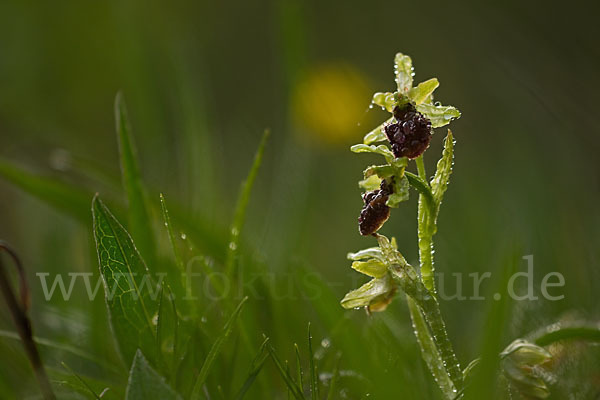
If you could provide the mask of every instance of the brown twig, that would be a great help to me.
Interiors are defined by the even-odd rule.
[[[6,251],[12,259],[19,276],[19,287],[20,300],[16,297],[4,267],[1,257],[0,258],[0,289],[6,301],[9,310],[28,357],[30,361],[36,378],[40,387],[43,396],[45,400],[55,400],[56,397],[53,392],[47,375],[36,346],[34,342],[31,323],[27,313],[30,303],[29,289],[27,284],[25,272],[21,262],[15,251],[5,242],[0,240],[0,251]]]

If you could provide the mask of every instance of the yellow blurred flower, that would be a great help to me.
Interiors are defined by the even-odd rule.
[[[362,136],[363,130],[359,125],[370,103],[370,91],[365,79],[361,73],[354,68],[346,64],[327,64],[314,67],[307,72],[295,87],[292,98],[292,111],[296,122],[302,129],[303,137],[306,132],[317,142],[335,145],[348,143],[355,140],[357,136]]]

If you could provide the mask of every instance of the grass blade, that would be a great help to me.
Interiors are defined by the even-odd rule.
[[[287,387],[291,393],[293,397],[297,400],[304,400],[304,396],[301,390],[286,369],[276,354],[276,353],[272,346],[268,343],[267,349],[277,369],[284,381]]]
[[[19,167],[7,161],[0,159],[0,175],[10,182],[24,191],[48,204],[52,207],[82,222],[87,224],[89,220],[89,199],[94,194],[74,186],[52,178],[39,176]]]
[[[339,367],[341,356],[342,355],[338,355],[336,359],[335,364],[334,370],[332,376],[328,393],[327,400],[334,400],[335,396],[335,389],[336,389],[339,378]]]
[[[101,275],[103,280],[110,317],[111,325],[121,353],[126,363],[131,364],[138,348],[141,349],[152,362],[156,361],[156,353],[155,330],[152,319],[158,309],[157,299],[158,291],[143,260],[126,230],[121,225],[96,195],[92,203],[94,234]]]
[[[131,234],[135,239],[141,254],[153,265],[155,248],[150,216],[145,196],[145,189],[143,184],[132,134],[122,94],[118,93],[115,100],[115,112],[116,126],[119,148],[119,152],[123,186],[127,196],[129,229]]]
[[[312,345],[312,337],[310,327],[310,322],[308,325],[308,340],[309,356],[310,378],[311,396],[312,400],[319,400],[319,394],[318,377],[317,370],[316,366],[314,362],[314,355]]]
[[[300,354],[298,345],[296,343],[295,346],[296,362],[297,374],[297,378],[299,386],[300,386],[301,390],[304,390],[303,376],[303,372],[302,370]]]
[[[160,201],[162,214],[165,224],[169,238],[173,251],[176,265],[181,272],[185,272],[185,268],[184,265],[177,242],[176,237],[173,230],[169,213],[167,208],[165,199],[163,194],[160,192]]]
[[[235,400],[242,400],[249,389],[252,385],[256,379],[261,370],[264,365],[269,354],[266,350],[266,347],[269,340],[270,339],[266,338],[261,345],[258,353],[252,361],[250,370],[244,384],[235,397]]]
[[[481,358],[477,368],[473,371],[470,385],[465,388],[464,400],[489,398],[489,394],[494,392],[497,387],[497,377],[500,359],[499,354],[503,350],[506,328],[512,304],[509,295],[504,295],[498,300],[488,300],[487,304],[488,310],[481,336],[482,344],[480,352]],[[518,256],[521,252],[515,249],[513,254],[499,272],[499,276],[494,284],[497,293],[503,293],[503,289],[507,288],[510,277],[514,274],[518,267],[520,261]]]
[[[93,395],[95,399],[100,400],[99,396],[88,383],[84,380],[69,367],[66,363],[62,362],[61,361],[61,365],[72,375],[89,391],[91,395]]]
[[[226,274],[231,277],[234,273],[239,244],[239,237],[245,218],[246,211],[252,188],[261,164],[266,143],[270,133],[270,130],[265,130],[254,158],[253,164],[245,181],[242,183],[240,192],[237,201],[233,222],[230,231],[229,245],[227,249],[226,264]]]
[[[32,338],[37,345],[67,353],[75,356],[95,364],[100,367],[116,375],[120,375],[121,372],[112,365],[98,359],[93,355],[86,352],[76,347],[46,339],[35,336]],[[19,335],[15,332],[3,330],[0,330],[0,337],[21,341]]]
[[[195,400],[200,398],[200,393],[208,375],[208,373],[217,356],[220,352],[223,345],[230,335],[244,305],[248,298],[246,296],[239,304],[230,317],[228,321],[227,321],[221,334],[214,343],[205,359],[198,376],[192,392],[191,399]]]

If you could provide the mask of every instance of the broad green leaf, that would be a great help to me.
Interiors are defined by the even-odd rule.
[[[311,377],[310,384],[311,396],[312,400],[319,400],[319,393],[318,376],[317,367],[315,364],[315,359],[313,350],[312,345],[312,338],[310,326],[310,322],[308,325],[308,341],[309,357],[310,379]]]
[[[375,278],[365,284],[359,288],[347,293],[341,302],[342,307],[349,309],[362,307],[366,307],[383,299],[390,295],[395,290],[388,273],[384,277],[379,279]]]
[[[428,80],[420,83],[415,87],[410,89],[408,96],[416,105],[418,105],[426,101],[432,94],[439,85],[439,81],[435,77]]]
[[[355,153],[372,153],[379,154],[385,157],[387,162],[391,162],[395,157],[391,151],[388,147],[384,145],[379,145],[377,146],[373,145],[358,144],[351,146],[351,151]]]
[[[431,122],[433,128],[437,128],[442,127],[448,124],[453,120],[462,116],[459,110],[452,106],[445,106],[430,104],[420,104],[416,106],[417,111],[425,115]]]
[[[374,278],[381,278],[385,276],[387,272],[387,268],[385,264],[380,261],[376,259],[372,259],[367,261],[354,261],[352,264],[352,268],[358,272],[359,272]]]
[[[26,192],[50,205],[54,208],[87,224],[89,220],[89,199],[93,194],[80,188],[49,177],[38,176],[7,161],[0,159],[0,175],[13,184]]]
[[[126,363],[131,363],[137,350],[141,349],[152,362],[156,361],[155,326],[153,321],[158,309],[158,290],[144,262],[130,236],[99,198],[95,196],[92,203],[93,228],[101,275],[103,280],[112,328],[121,353]]]
[[[291,376],[288,370],[284,366],[278,357],[273,347],[269,344],[267,344],[267,349],[277,369],[284,381],[289,391],[295,400],[305,400],[303,393],[301,389]]]
[[[265,129],[249,173],[246,179],[242,184],[240,192],[237,200],[233,222],[230,231],[230,238],[227,250],[226,263],[226,274],[231,277],[234,272],[238,251],[240,233],[244,223],[246,211],[252,188],[262,161],[264,151],[270,131]]]
[[[398,90],[401,94],[405,94],[407,92],[412,88],[413,84],[413,78],[414,72],[411,58],[408,56],[401,53],[397,53],[395,57],[394,64],[394,71]]]
[[[363,139],[363,143],[367,145],[374,143],[383,141],[387,140],[387,136],[383,130],[384,126],[393,122],[394,118],[392,116],[382,124],[378,126],[374,129],[365,135]]]
[[[251,364],[250,370],[242,388],[238,392],[234,400],[242,400],[249,389],[252,385],[256,379],[261,370],[264,365],[269,354],[266,350],[266,347],[269,340],[267,337],[263,342],[257,354],[253,360]]]
[[[141,254],[153,265],[155,257],[155,248],[153,232],[146,196],[145,190],[138,163],[137,155],[125,105],[121,93],[118,93],[115,100],[115,112],[116,128],[119,147],[120,162],[123,186],[126,193],[128,205],[128,215],[129,229],[131,234],[135,239]]]
[[[161,376],[150,366],[140,350],[138,350],[133,361],[130,372],[128,382],[126,393],[126,400],[181,400],[182,398],[166,383],[165,379]]]
[[[379,189],[381,184],[382,179],[380,178],[376,175],[372,175],[367,178],[363,180],[359,181],[359,187],[367,191],[371,191]]]
[[[433,199],[438,209],[442,201],[445,192],[447,188],[452,170],[453,162],[453,157],[454,141],[452,133],[449,129],[444,144],[444,149],[441,157],[437,164],[436,172],[431,181],[431,187]]]
[[[372,103],[379,106],[383,109],[389,112],[392,112],[395,106],[398,105],[398,102],[396,93],[387,92],[385,93],[377,92],[379,93],[375,93],[372,99]]]
[[[200,394],[203,387],[208,376],[208,374],[216,358],[219,354],[224,344],[229,337],[240,314],[244,305],[248,298],[246,296],[236,308],[226,323],[222,332],[213,344],[209,352],[204,361],[191,394],[191,399],[196,400],[200,398]]]
[[[380,248],[378,247],[374,247],[370,248],[364,249],[354,253],[347,253],[347,259],[355,261],[362,260],[372,258],[374,258],[383,262],[385,261],[385,257]]]
[[[394,180],[394,192],[388,198],[386,204],[390,207],[394,208],[398,207],[400,203],[409,199],[409,191],[410,185],[406,176],[403,175],[402,178]]]

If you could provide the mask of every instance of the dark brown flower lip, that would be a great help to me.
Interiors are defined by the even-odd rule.
[[[412,159],[421,155],[428,148],[431,137],[431,121],[418,111],[412,103],[409,103],[402,107],[396,106],[393,111],[395,122],[387,125],[384,128],[385,133],[391,145],[393,154],[396,158],[405,157]]]
[[[358,219],[359,225],[359,231],[361,235],[367,236],[377,232],[389,218],[390,214],[390,209],[386,203],[389,197],[389,195],[393,193],[392,185],[383,180],[381,184],[380,189],[364,193],[363,196],[363,200],[365,204]]]

